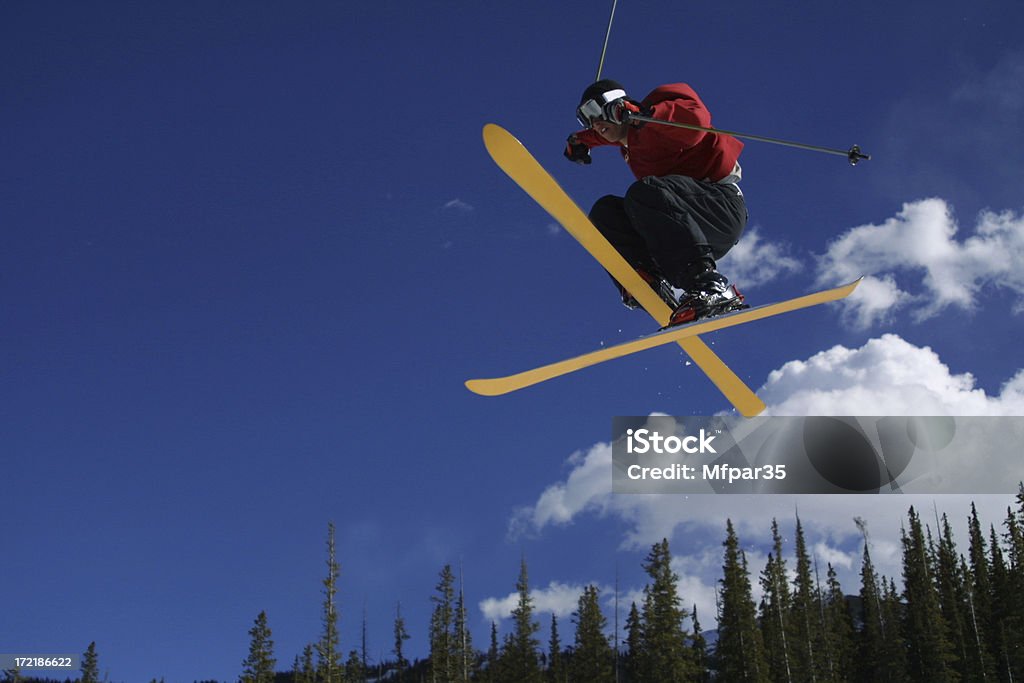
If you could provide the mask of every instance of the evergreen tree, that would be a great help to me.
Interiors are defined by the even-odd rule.
[[[1024,679],[1024,483],[1019,485],[1016,499],[1017,505],[1016,509],[1008,509],[1006,523],[1006,585],[1000,598],[1005,602],[1003,617],[1006,647],[1010,669],[1015,680]]]
[[[440,580],[436,587],[436,595],[430,599],[434,604],[430,629],[430,653],[432,681],[446,683],[455,679],[456,669],[454,627],[454,576],[450,565],[446,564],[440,574]]]
[[[501,680],[500,673],[500,654],[497,624],[492,620],[490,634],[490,644],[486,658],[487,665],[482,677],[482,680],[486,683],[497,683]]]
[[[903,620],[906,610],[900,599],[900,595],[895,583],[891,578],[886,583],[884,576],[882,580],[883,589],[881,593],[881,617],[887,636],[882,645],[881,655],[885,665],[882,679],[888,683],[901,683],[911,680],[908,670],[907,647],[907,641],[903,627]]]
[[[345,664],[345,675],[344,679],[345,683],[366,683],[367,679],[367,673],[364,658],[359,650],[354,649],[350,651],[347,661]]]
[[[576,626],[575,643],[570,663],[570,669],[573,681],[586,681],[590,683],[611,683],[614,679],[614,656],[612,648],[605,634],[607,623],[599,605],[599,590],[591,584],[585,588],[578,601],[578,606],[574,616]]]
[[[707,653],[707,643],[699,622],[696,603],[692,608],[693,630],[693,635],[691,647],[691,658],[694,664],[696,671],[696,676],[694,680],[698,683],[704,683],[709,680],[709,665]]]
[[[947,625],[953,659],[950,664],[961,680],[970,680],[975,669],[971,664],[971,657],[969,650],[974,651],[968,640],[968,631],[966,623],[968,609],[964,577],[948,517],[944,514],[941,519],[941,532],[935,552],[934,574],[937,586],[940,608]]]
[[[323,631],[320,639],[316,645],[317,660],[316,677],[318,683],[342,683],[343,669],[340,650],[340,640],[338,624],[338,610],[336,605],[337,581],[340,575],[340,568],[336,559],[335,526],[331,521],[328,525],[328,537],[327,542],[328,556],[327,563],[328,573],[322,583],[324,588],[324,598],[322,619]]]
[[[993,648],[996,669],[999,681],[1010,681],[1017,678],[1013,669],[1010,653],[1011,626],[1008,622],[1007,606],[1003,598],[1009,590],[1009,575],[1004,556],[995,528],[990,526],[990,546],[991,550],[990,575],[992,587],[992,618]]]
[[[539,644],[535,636],[540,627],[533,619],[533,602],[529,592],[527,564],[524,558],[521,562],[520,574],[516,584],[519,597],[516,608],[512,611],[513,631],[506,638],[501,656],[501,664],[502,680],[527,681],[536,681],[540,679]]]
[[[456,669],[454,680],[458,683],[469,683],[476,672],[476,653],[473,647],[471,635],[467,621],[467,612],[465,607],[464,596],[460,581],[460,588],[458,597],[456,602],[454,615],[455,621],[452,637],[453,647],[453,659]]]
[[[314,663],[314,647],[311,645],[306,645],[301,656],[297,655],[293,664],[293,683],[316,683],[316,675]]]
[[[882,614],[881,591],[870,553],[866,532],[862,559],[861,576],[860,603],[862,609],[859,642],[859,660],[860,680],[867,681],[887,680],[886,672],[890,669],[891,662],[885,661],[883,653],[886,646],[886,633]]]
[[[396,614],[393,631],[394,637],[394,646],[393,653],[395,657],[396,674],[394,680],[398,683],[402,683],[405,679],[405,675],[409,665],[409,661],[405,658],[404,651],[404,644],[410,637],[406,629],[405,622],[401,614],[401,603],[396,604]]]
[[[261,611],[255,620],[254,625],[249,631],[250,639],[249,655],[243,662],[243,670],[238,683],[274,683],[276,660],[273,655],[273,648],[272,633],[269,627],[265,611]]]
[[[834,568],[829,563],[827,577],[827,591],[823,600],[822,615],[822,628],[826,661],[824,680],[837,682],[852,680],[854,676],[856,659],[855,650],[854,628],[847,601],[843,593]]]
[[[95,642],[91,642],[83,655],[81,672],[82,674],[81,683],[99,683],[99,677],[98,657]]]
[[[644,589],[644,601],[642,609],[644,628],[644,655],[641,660],[641,672],[646,679],[670,682],[685,681],[693,677],[694,669],[686,643],[688,635],[684,629],[683,622],[688,617],[677,592],[678,577],[671,568],[671,556],[668,540],[664,539],[654,545],[643,566],[651,581]]]
[[[558,629],[557,617],[552,613],[549,641],[548,657],[547,680],[551,683],[566,683],[568,680],[568,670],[562,650]]]
[[[794,680],[803,681],[815,681],[822,678],[826,670],[823,661],[823,633],[820,627],[820,600],[812,573],[811,559],[807,549],[801,522],[797,517],[795,535],[796,567],[791,606],[788,618],[788,629],[792,634],[792,663]]]
[[[928,548],[919,516],[912,506],[909,511],[909,531],[902,532],[904,591],[906,606],[905,631],[908,648],[907,653],[908,669],[913,677],[920,680],[938,683],[959,680],[951,664],[955,657],[948,635],[948,626],[943,616],[929,561]]]
[[[633,601],[626,620],[626,652],[622,662],[626,681],[641,681],[640,665],[644,657],[644,633],[643,624],[637,604]]]
[[[792,600],[788,585],[788,580],[782,548],[782,540],[777,521],[772,519],[773,546],[760,580],[763,592],[760,619],[764,645],[767,654],[771,680],[787,682],[793,681],[793,665],[790,651],[789,622],[788,616],[791,610]]]
[[[988,647],[982,642],[980,627],[975,610],[973,599],[973,580],[967,560],[962,554],[960,558],[960,574],[963,578],[963,592],[962,617],[964,622],[966,649],[962,678],[964,682],[987,681],[994,678],[994,671],[991,666],[991,660],[988,654]]]
[[[741,550],[731,520],[727,520],[727,536],[723,545],[725,549],[723,573],[719,595],[720,612],[719,617],[719,635],[715,658],[718,680],[763,683],[770,681],[761,633],[757,626],[756,609],[753,599],[747,563]]]
[[[984,680],[993,680],[996,671],[995,662],[998,651],[992,613],[992,585],[990,575],[988,552],[985,539],[975,505],[972,503],[970,516],[968,521],[969,537],[969,559],[967,589],[970,629],[975,650],[974,655],[970,658],[976,671],[980,673]]]

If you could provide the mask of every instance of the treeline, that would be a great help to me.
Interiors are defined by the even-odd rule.
[[[801,520],[795,519],[793,555],[785,556],[780,525],[773,519],[771,548],[764,566],[754,575],[731,520],[726,523],[722,570],[716,596],[717,630],[703,633],[697,612],[680,594],[667,539],[653,545],[642,566],[648,578],[640,600],[630,605],[622,633],[610,631],[597,586],[584,587],[568,625],[551,616],[548,643],[539,642],[541,625],[530,593],[527,562],[521,562],[509,632],[500,637],[497,624],[491,623],[489,642],[482,649],[472,642],[461,584],[450,566],[442,567],[432,598],[428,658],[410,662],[404,645],[409,636],[400,605],[395,610],[391,658],[373,663],[368,659],[365,618],[360,645],[341,656],[336,598],[339,573],[332,524],[328,528],[327,574],[323,581],[322,633],[293,660],[290,671],[279,671],[267,615],[261,611],[250,630],[250,652],[243,662],[238,683],[471,683],[568,682],[601,683],[748,681],[757,683],[794,682],[1024,682],[1024,487],[1022,483],[1001,525],[984,528],[972,503],[968,517],[966,546],[959,548],[947,517],[935,515],[933,528],[913,506],[901,524],[902,570],[898,580],[875,571],[866,524],[855,520],[863,535],[859,591],[845,592],[831,563],[819,568],[808,549]],[[82,683],[96,682],[96,650],[92,644],[83,661]],[[760,600],[754,601],[753,581],[758,581]],[[7,681],[27,680],[7,671]]]
[[[795,520],[793,555],[785,556],[780,525],[773,519],[771,548],[764,566],[754,575],[731,521],[727,522],[717,600],[717,630],[704,634],[695,605],[691,609],[680,594],[667,539],[653,546],[642,566],[649,579],[639,602],[630,605],[622,633],[610,633],[598,587],[588,585],[579,597],[570,628],[551,615],[548,643],[542,645],[537,637],[541,628],[530,592],[526,561],[521,563],[510,630],[502,638],[493,622],[487,648],[475,647],[469,631],[464,596],[450,565],[442,568],[431,600],[434,608],[428,628],[430,652],[426,660],[409,662],[403,645],[409,634],[399,607],[394,620],[392,660],[369,665],[365,641],[342,662],[337,650],[337,630],[333,599],[337,569],[333,552],[333,527],[329,527],[329,574],[325,580],[324,635],[296,659],[291,674],[278,674],[277,683],[455,682],[506,683],[530,681],[603,683],[741,681],[760,683],[819,681],[905,682],[1024,681],[1024,487],[1023,483],[1001,526],[984,528],[972,503],[967,521],[968,535],[963,551],[958,547],[948,517],[936,515],[933,527],[911,506],[901,527],[902,570],[900,579],[876,573],[865,523],[855,520],[863,535],[859,591],[845,592],[831,563],[819,568],[808,549],[801,520]],[[274,682],[271,635],[262,612],[251,632],[252,643],[240,682],[246,683]],[[752,581],[758,581],[760,600],[755,602]]]

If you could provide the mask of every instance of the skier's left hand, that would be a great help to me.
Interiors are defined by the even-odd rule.
[[[591,164],[592,161],[589,148],[587,145],[579,141],[574,133],[567,140],[563,155],[569,160],[575,163],[584,164]]]

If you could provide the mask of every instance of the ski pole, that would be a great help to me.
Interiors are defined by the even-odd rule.
[[[855,165],[861,160],[870,160],[871,156],[861,152],[859,146],[855,145],[848,150],[835,149],[811,145],[779,139],[719,129],[657,119],[639,114],[629,114],[628,121],[639,121],[713,133],[730,135],[735,137],[748,139],[801,149],[846,157],[851,165]]]
[[[595,81],[600,81],[604,62],[611,31],[617,3],[617,0],[613,0],[611,12],[608,22],[607,27],[596,76]]]

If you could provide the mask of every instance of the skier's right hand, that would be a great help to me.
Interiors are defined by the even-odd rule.
[[[585,144],[579,141],[575,134],[569,136],[563,154],[570,161],[580,164],[591,164],[592,161],[589,147]]]

